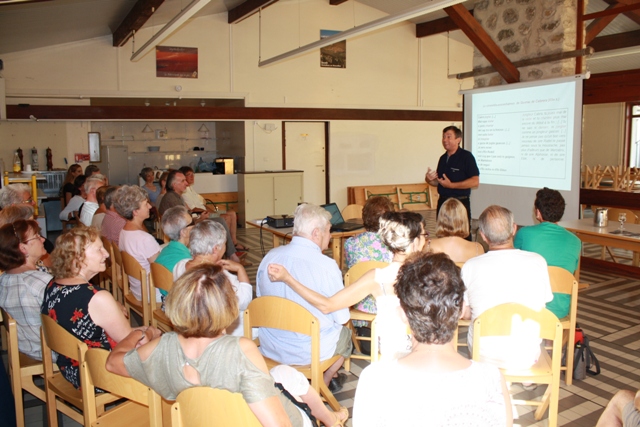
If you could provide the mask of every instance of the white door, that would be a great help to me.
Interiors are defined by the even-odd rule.
[[[326,150],[325,143],[325,122],[285,122],[285,160],[286,170],[304,170],[304,201],[320,205],[326,203],[326,177],[325,154]]]

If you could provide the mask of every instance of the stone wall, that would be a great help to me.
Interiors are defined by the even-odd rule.
[[[577,0],[480,0],[475,4],[474,15],[487,32],[512,62],[568,51],[576,50]],[[521,81],[539,80],[575,74],[575,58],[550,62],[519,68]],[[506,83],[497,72],[476,77],[474,83],[475,87],[495,86]],[[473,64],[474,69],[491,65],[479,51],[475,48]]]

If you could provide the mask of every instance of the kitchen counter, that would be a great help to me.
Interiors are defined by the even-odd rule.
[[[198,194],[211,193],[217,193],[238,192],[238,174],[220,175],[215,175],[209,172],[205,173],[196,173],[193,188]]]

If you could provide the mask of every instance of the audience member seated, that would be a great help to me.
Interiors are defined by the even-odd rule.
[[[100,174],[100,170],[98,166],[95,164],[89,164],[85,169],[85,170],[84,174],[87,179],[93,175]]]
[[[160,191],[156,197],[156,201],[155,203],[156,209],[159,209],[160,204],[162,199],[166,193],[166,183],[169,172],[163,172],[160,177],[159,180]]]
[[[173,269],[174,280],[178,279],[184,272],[205,263],[220,265],[231,284],[237,299],[240,315],[226,329],[228,335],[244,336],[243,321],[243,313],[253,298],[253,289],[245,269],[241,264],[233,261],[222,259],[225,249],[226,233],[222,225],[213,221],[207,220],[199,223],[190,230],[189,243],[189,249],[193,258],[184,259],[178,262]]]
[[[0,227],[9,224],[13,223],[19,220],[35,220],[34,215],[34,210],[32,206],[28,204],[20,204],[16,205],[12,205],[0,210]],[[49,273],[49,268],[51,265],[51,260],[49,254],[53,251],[54,245],[46,238],[44,238],[44,247],[47,253],[36,263],[38,270]]]
[[[102,224],[101,235],[105,237],[119,247],[119,238],[121,230],[125,227],[126,221],[123,217],[118,214],[115,208],[115,200],[117,196],[117,192],[118,188],[117,187],[112,191],[108,191],[105,195],[105,206],[106,212]]]
[[[40,228],[35,220],[20,220],[4,225],[0,228],[0,269],[5,272],[0,277],[0,306],[6,310],[17,322],[18,334],[18,346],[20,351],[37,360],[41,360],[40,325],[40,310],[46,286],[53,278],[49,273],[41,270],[38,266],[40,259],[47,254],[43,244],[44,239],[40,234]]]
[[[383,361],[370,365],[363,370],[357,385],[353,417],[353,426],[410,426],[426,424],[436,426],[512,426],[511,403],[504,379],[497,367],[469,360],[457,353],[452,341],[460,317],[465,287],[460,275],[460,270],[448,256],[442,253],[428,254],[418,253],[409,258],[399,270],[395,290],[400,302],[401,317],[410,326],[413,345],[409,354],[397,360]]]
[[[422,251],[425,241],[425,234],[422,215],[414,212],[387,212],[381,216],[379,233],[384,243],[395,254],[391,264],[384,268],[372,270],[366,273],[358,280],[334,295],[328,297],[317,292],[305,282],[304,285],[294,278],[295,273],[290,274],[282,265],[274,264],[269,265],[268,272],[272,280],[282,281],[308,302],[325,314],[349,307],[362,299],[366,295],[373,295],[376,301],[378,311],[376,320],[382,359],[394,359],[406,354],[411,348],[405,325],[398,315],[399,301],[395,294],[393,286],[399,269],[409,254]],[[258,284],[261,277],[259,268],[258,273]]]
[[[28,205],[34,207],[36,204],[32,197],[31,190],[31,186],[27,184],[17,183],[4,186],[0,189],[0,208],[4,209],[9,206],[16,205]]]
[[[480,243],[467,240],[469,233],[468,215],[464,206],[458,199],[452,198],[448,198],[443,204],[437,217],[436,234],[437,239],[430,240],[425,248],[425,252],[439,253],[439,252],[447,254],[454,262],[463,263],[469,259],[484,253],[484,249]]]
[[[302,282],[311,289],[326,297],[330,297],[343,289],[342,274],[336,262],[321,252],[327,249],[331,237],[330,228],[331,214],[323,208],[312,204],[301,204],[295,209],[294,217],[293,238],[289,244],[272,249],[262,260],[257,273],[257,296],[272,295],[288,299],[301,305],[311,312],[320,321],[320,360],[324,361],[336,355],[342,356],[324,372],[324,380],[332,392],[339,391],[346,379],[346,375],[337,375],[339,369],[352,350],[351,333],[344,325],[349,319],[349,310],[344,306],[327,314],[322,312],[306,301],[281,281],[272,282],[267,271],[269,264],[278,263],[288,269],[293,277]],[[269,358],[288,365],[305,365],[310,363],[311,337],[290,332],[266,328],[260,328],[260,352]],[[352,304],[362,299],[369,293],[362,296]]]
[[[42,304],[41,313],[49,316],[65,329],[92,348],[103,348],[109,350],[117,343],[129,335],[132,330],[128,320],[123,313],[123,307],[115,301],[111,293],[89,283],[90,279],[106,269],[107,252],[104,248],[98,232],[95,228],[77,227],[63,234],[56,240],[56,248],[52,254],[54,279],[46,288]],[[80,387],[78,362],[60,355],[56,361],[62,374],[76,388]],[[149,335],[160,335],[156,328],[149,330]]]
[[[200,213],[205,211],[209,211],[209,218],[220,217],[224,219],[230,232],[231,238],[236,250],[245,252],[246,248],[237,242],[237,216],[235,211],[224,211],[216,209],[211,205],[207,206],[205,203],[205,199],[192,188],[195,180],[195,174],[192,168],[188,166],[184,166],[179,169],[184,175],[188,185],[184,192],[181,195],[185,203],[191,212]]]
[[[101,231],[102,227],[102,223],[107,211],[105,203],[105,197],[108,192],[112,192],[116,190],[116,187],[102,186],[96,192],[96,196],[97,202],[99,206],[94,214],[92,219],[91,226],[95,227]]]
[[[181,196],[188,186],[186,179],[183,173],[178,170],[175,170],[170,172],[167,178],[166,189],[166,193],[163,197],[158,208],[159,214],[163,215],[166,210],[175,206],[187,206]],[[227,240],[225,253],[226,257],[238,263],[239,259],[235,254],[236,250],[232,240],[230,232],[226,223],[222,218],[213,218],[211,219],[222,224],[226,231],[228,236]],[[199,217],[195,219],[195,223],[209,218],[210,213],[207,211],[199,213]],[[190,210],[191,214],[195,213]]]
[[[516,234],[514,241],[515,248],[540,254],[546,261],[548,266],[555,266],[563,268],[573,274],[578,266],[582,246],[579,238],[556,223],[563,217],[566,202],[560,192],[545,187],[537,192],[534,204],[535,217],[540,223],[536,225],[521,228]],[[560,319],[569,314],[571,299],[569,294],[554,293],[554,299],[545,306]]]
[[[96,193],[99,188],[104,186],[107,178],[99,174],[94,174],[86,180],[84,187],[86,196],[86,200],[82,208],[80,216],[80,222],[86,226],[91,226],[94,213],[98,210],[99,206]]]
[[[74,164],[69,167],[62,185],[60,192],[60,197],[64,198],[64,206],[68,205],[69,202],[73,196],[80,195],[80,191],[74,184],[75,180],[78,176],[83,175],[82,167],[78,164]]]
[[[161,188],[159,185],[154,184],[155,174],[154,170],[150,167],[146,167],[142,169],[139,175],[145,182],[142,187],[147,193],[152,206],[157,207],[156,202],[158,195],[160,194]]]
[[[174,327],[174,332],[166,333],[139,347],[140,332],[134,331],[114,349],[108,358],[106,368],[110,371],[120,375],[133,378],[152,388],[167,400],[174,400],[181,391],[194,386],[204,386],[223,389],[241,394],[262,425],[269,426],[275,425],[312,426],[310,419],[286,398],[274,385],[274,380],[282,384],[292,395],[297,395],[310,406],[314,416],[328,426],[342,426],[348,415],[344,409],[337,413],[329,411],[304,376],[288,366],[279,366],[272,369],[270,376],[265,362],[255,344],[249,339],[229,335],[224,332],[238,316],[238,305],[231,285],[221,267],[210,264],[203,264],[188,271],[173,286],[166,300],[166,312]],[[141,332],[147,338],[152,339],[152,335]]]
[[[387,246],[382,241],[378,233],[380,221],[380,217],[387,212],[394,211],[394,205],[387,197],[377,196],[369,198],[366,202],[362,212],[362,216],[365,232],[347,239],[344,245],[345,258],[347,270],[359,262],[372,261],[392,262],[393,254]],[[355,308],[366,313],[377,313],[375,300],[370,294],[361,301],[356,304]]]
[[[482,238],[489,244],[489,252],[466,261],[462,269],[462,277],[467,288],[463,318],[474,320],[486,310],[505,303],[519,303],[537,311],[541,310],[553,297],[551,290],[547,266],[544,258],[537,254],[513,248],[513,238],[517,228],[510,210],[499,206],[493,205],[485,209],[479,219],[479,228]],[[491,363],[503,368],[516,369],[525,369],[531,367],[538,359],[540,352],[540,340],[536,331],[531,331],[525,323],[520,330],[514,331],[510,337],[481,337],[480,357],[483,361]],[[467,340],[470,352],[473,341],[473,323],[468,330]]]
[[[147,197],[147,193],[138,186],[124,185],[117,190],[114,197],[116,210],[118,214],[127,220],[120,233],[118,245],[120,250],[126,252],[138,261],[142,268],[149,274],[150,270],[150,263],[154,262],[160,251],[160,246],[156,240],[147,230],[143,222],[148,218],[151,207]],[[141,282],[137,279],[129,276],[129,287],[131,292],[137,300],[142,300]],[[161,293],[156,289],[156,301],[161,302]]]
[[[86,193],[84,187],[86,181],[86,177],[84,175],[80,175],[75,179],[74,184],[80,193],[72,197],[69,202],[61,212],[59,215],[59,219],[62,221],[68,221],[74,219],[79,218],[78,212],[80,208],[84,203],[86,199]]]
[[[640,390],[635,393],[629,390],[620,390],[612,398],[598,420],[596,427],[640,427]]]
[[[191,230],[192,218],[185,206],[176,206],[167,210],[162,218],[161,226],[164,233],[171,241],[162,249],[155,262],[164,266],[172,273],[177,263],[185,259],[191,259],[191,254],[188,247],[189,243],[189,234]],[[159,290],[162,295],[166,296],[165,290]]]

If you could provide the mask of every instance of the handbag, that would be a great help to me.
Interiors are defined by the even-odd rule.
[[[592,350],[589,344],[589,340],[581,329],[576,328],[576,338],[574,360],[573,378],[577,380],[582,380],[586,378],[586,374],[595,375],[600,374],[601,370],[599,362]]]

